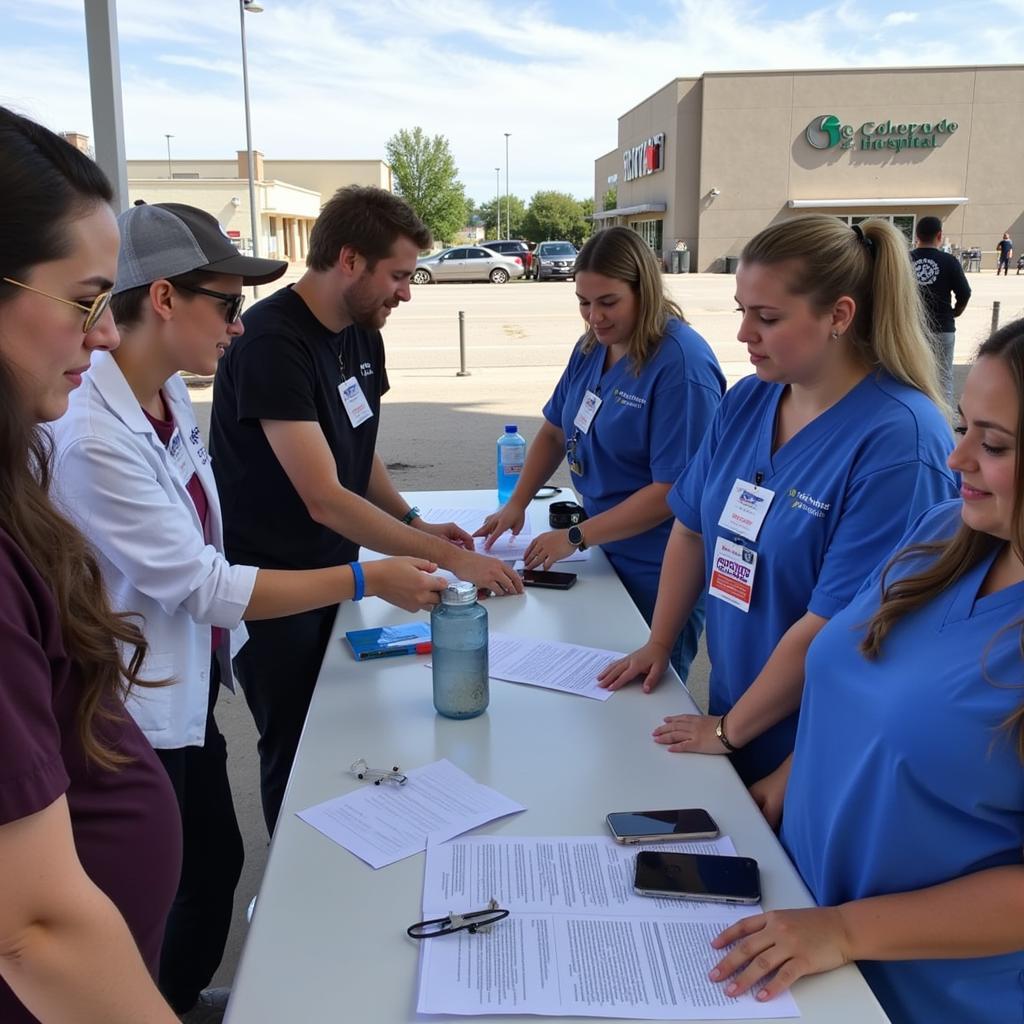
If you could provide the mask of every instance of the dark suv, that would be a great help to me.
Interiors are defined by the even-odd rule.
[[[481,243],[484,247],[509,257],[518,257],[522,262],[527,278],[530,273],[533,255],[525,241],[521,240],[494,240]]]
[[[578,254],[576,249],[569,241],[546,241],[539,244],[534,253],[534,277],[538,282],[547,279],[562,279],[575,280],[575,262]]]

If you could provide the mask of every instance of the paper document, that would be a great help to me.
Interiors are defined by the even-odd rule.
[[[445,758],[429,765],[409,771],[406,785],[365,785],[344,796],[330,800],[297,813],[301,819],[376,869],[425,850],[428,834],[438,841],[455,836],[489,821],[524,810],[524,806],[479,783]]]
[[[509,532],[504,533],[497,539],[489,550],[484,547],[486,538],[481,537],[475,538],[476,550],[480,553],[487,554],[505,561],[513,561],[520,562],[533,539],[525,530],[516,537]],[[587,560],[590,558],[590,548],[583,550],[575,550],[557,563]]]
[[[739,918],[761,912],[761,908],[638,897],[633,892],[633,860],[640,849],[666,849],[665,844],[622,846],[607,836],[530,838],[482,836],[429,845],[426,859],[423,910],[425,919],[486,904],[492,896],[512,914],[486,934],[459,933],[422,944],[418,1009],[419,1013],[579,1015],[644,1019],[765,1019],[800,1016],[794,1000],[787,994],[762,1005],[754,997],[757,990],[740,998],[726,997],[723,984],[710,983],[706,975],[725,953],[711,948],[710,940]],[[736,852],[730,838],[669,845],[674,850],[732,855]]]
[[[425,522],[436,523],[452,522],[471,534],[480,528],[491,511],[481,508],[439,507],[426,507],[421,510],[421,517]],[[531,531],[530,519],[527,515],[520,535],[529,535]]]
[[[614,692],[598,687],[596,678],[599,672],[613,661],[624,656],[620,653],[562,642],[546,641],[492,632],[489,638],[489,674],[491,678],[565,691],[598,700],[607,700]]]

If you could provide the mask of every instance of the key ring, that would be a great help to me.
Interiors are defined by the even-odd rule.
[[[383,781],[396,785],[402,785],[406,783],[408,777],[400,772],[399,766],[395,765],[391,770],[383,769],[377,769],[369,767],[365,759],[360,758],[350,766],[350,772],[358,779],[362,781],[372,781],[379,786]]]
[[[418,922],[407,929],[407,934],[410,938],[421,940],[446,935],[465,930],[471,933],[486,932],[492,925],[509,916],[510,910],[499,908],[497,903],[492,897],[486,909],[464,914],[450,913],[446,917]]]

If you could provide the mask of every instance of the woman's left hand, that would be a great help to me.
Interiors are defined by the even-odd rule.
[[[668,745],[671,752],[685,752],[711,754],[727,754],[727,750],[716,734],[716,728],[721,716],[711,716],[683,714],[665,717],[663,724],[656,728],[652,734],[656,743]]]
[[[736,946],[708,973],[711,981],[725,981],[725,995],[739,997],[762,979],[776,972],[757,995],[759,1001],[768,1000],[789,988],[799,977],[830,971],[851,962],[851,944],[840,908],[825,907],[809,909],[774,911],[746,918],[722,932],[710,944],[717,950],[736,942]]]
[[[466,531],[453,522],[441,523],[432,523],[426,522],[421,519],[417,519],[412,524],[415,528],[470,551],[474,551],[475,547],[473,539]]]
[[[568,530],[556,530],[539,534],[529,545],[524,555],[524,563],[526,570],[539,569],[548,570],[554,563],[564,559],[576,551],[577,547],[568,540]]]

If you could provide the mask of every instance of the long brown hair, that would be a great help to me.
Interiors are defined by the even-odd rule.
[[[49,586],[58,607],[65,650],[81,671],[82,685],[77,710],[77,728],[86,757],[104,768],[114,768],[126,759],[104,741],[102,724],[123,717],[122,702],[129,686],[135,682],[147,648],[142,632],[128,617],[111,611],[97,562],[84,537],[55,508],[49,497],[52,448],[46,435],[25,414],[24,401],[11,368],[0,357],[0,527],[8,533]],[[22,281],[35,265],[64,257],[68,253],[67,224],[113,198],[108,180],[91,160],[52,132],[0,106],[0,276]],[[10,301],[18,290],[0,282],[0,305]],[[126,665],[121,650],[132,651]]]
[[[638,313],[635,327],[627,345],[627,355],[631,362],[634,373],[638,374],[656,349],[664,334],[669,318],[674,317],[685,323],[685,318],[681,309],[664,291],[660,268],[652,251],[638,233],[627,227],[615,226],[598,231],[585,243],[576,260],[575,267],[576,272],[590,271],[628,284],[636,296]],[[582,343],[582,351],[587,354],[598,343],[593,330],[588,328]]]
[[[789,282],[790,293],[805,296],[815,310],[827,310],[842,296],[852,297],[857,307],[848,336],[866,366],[884,369],[893,377],[923,392],[945,412],[947,404],[939,386],[934,356],[926,332],[926,322],[918,287],[914,279],[903,234],[883,220],[867,220],[853,229],[834,216],[807,215],[773,224],[753,237],[742,250],[742,262],[768,264],[791,261],[795,271]]]
[[[883,594],[881,604],[869,622],[860,651],[872,660],[880,655],[885,637],[901,618],[927,603],[944,590],[958,581],[1001,543],[999,539],[973,529],[961,522],[954,536],[947,541],[913,545],[896,554],[886,567],[882,579]],[[1017,319],[993,334],[978,350],[977,357],[999,359],[1004,363],[1014,383],[1018,398],[1018,421],[1016,426],[1015,489],[1012,512],[1010,545],[1016,557],[1024,562],[1024,319]],[[1016,733],[1019,757],[1024,761],[1024,702],[1003,722],[1003,727]],[[893,568],[908,558],[931,558],[923,569],[890,584],[886,582]],[[1020,630],[1019,647],[1024,660],[1024,617],[1015,624]]]

